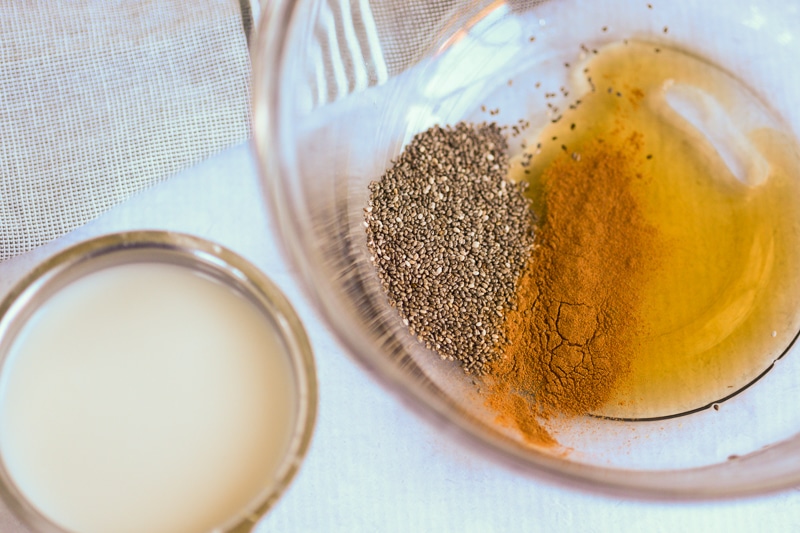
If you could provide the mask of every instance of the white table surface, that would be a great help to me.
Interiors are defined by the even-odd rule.
[[[253,158],[247,144],[226,151],[137,196],[76,231],[28,254],[0,263],[0,296],[4,295],[18,278],[42,259],[75,242],[113,231],[140,229],[164,229],[182,231],[208,238],[236,251],[262,269],[281,287],[302,318],[315,351],[320,391],[319,413],[312,446],[298,476],[281,500],[256,528],[256,532],[549,532],[576,531],[719,532],[758,531],[773,532],[800,531],[800,488],[762,498],[725,502],[678,504],[626,501],[570,491],[513,474],[459,447],[408,411],[367,376],[342,349],[310,307],[281,256],[276,237],[262,201]],[[5,508],[0,508],[0,533],[27,532]]]

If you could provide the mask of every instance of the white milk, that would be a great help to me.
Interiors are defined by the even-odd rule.
[[[76,533],[149,532],[206,532],[237,513],[268,487],[286,450],[294,419],[294,389],[290,364],[271,325],[254,305],[227,287],[183,267],[155,263],[120,265],[91,274],[64,288],[41,307],[23,329],[12,347],[0,386],[0,448],[8,471],[29,501],[54,522]]]

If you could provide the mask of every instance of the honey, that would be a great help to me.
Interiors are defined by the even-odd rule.
[[[798,147],[763,103],[740,82],[710,64],[680,51],[642,42],[628,41],[607,46],[573,69],[570,94],[579,94],[570,109],[527,141],[528,151],[513,159],[510,173],[513,180],[528,180],[535,210],[547,210],[540,195],[542,171],[557,157],[579,157],[583,144],[599,139],[612,145],[626,142],[634,132],[639,133],[643,144],[642,177],[631,186],[649,223],[657,230],[661,252],[642,288],[641,330],[630,370],[607,403],[593,414],[612,418],[649,419],[679,415],[714,404],[740,392],[762,375],[790,347],[800,328],[800,180]]]

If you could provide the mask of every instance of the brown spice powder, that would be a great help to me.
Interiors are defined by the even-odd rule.
[[[642,331],[640,316],[641,287],[657,256],[656,231],[647,221],[632,187],[636,180],[643,179],[638,163],[642,159],[640,135],[634,134],[616,142],[593,140],[584,145],[577,159],[564,154],[545,169],[542,178],[543,215],[536,235],[535,248],[519,282],[516,310],[507,313],[505,330],[509,343],[502,348],[502,357],[493,363],[487,382],[487,405],[498,413],[497,423],[517,428],[529,443],[548,446],[557,443],[540,424],[556,414],[571,416],[589,414],[609,400],[623,384]]]

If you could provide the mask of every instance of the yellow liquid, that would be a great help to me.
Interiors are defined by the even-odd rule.
[[[577,68],[572,78],[573,92],[583,93],[578,106],[542,130],[537,139],[527,141],[531,155],[519,157],[512,164],[512,179],[529,179],[535,208],[546,209],[538,195],[540,173],[551,160],[577,153],[585,141],[599,137],[610,143],[621,142],[634,131],[643,134],[642,177],[632,187],[650,224],[657,229],[659,249],[663,251],[643,288],[641,316],[643,332],[629,373],[618,388],[615,396],[595,415],[641,419],[675,415],[703,407],[737,393],[764,372],[790,346],[800,328],[800,159],[795,145],[753,95],[736,80],[704,62],[683,53],[632,41],[608,46]]]

